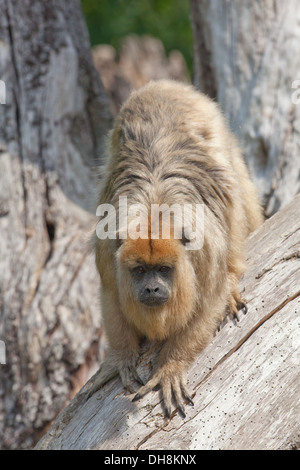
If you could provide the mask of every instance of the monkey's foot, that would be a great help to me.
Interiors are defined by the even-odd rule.
[[[238,314],[241,310],[245,316],[246,315],[248,311],[248,307],[247,306],[239,297],[237,298],[236,296],[232,295],[229,300],[225,310],[221,319],[218,326],[217,331],[219,332],[223,326],[227,323],[227,317],[230,317],[233,322],[233,323],[237,324],[240,320]]]
[[[228,315],[238,322],[239,321],[238,312],[242,310],[243,313],[246,314],[248,310],[247,306],[246,305],[242,300],[239,294],[234,292],[233,292],[230,297],[228,301],[228,304],[225,312],[225,316]]]
[[[132,401],[136,401],[144,396],[159,384],[160,384],[162,393],[165,411],[168,418],[170,418],[172,410],[172,394],[173,394],[176,406],[184,418],[186,416],[184,407],[185,401],[194,406],[194,404],[187,390],[185,373],[181,372],[174,372],[167,367],[159,369],[147,383],[147,384],[139,389]]]

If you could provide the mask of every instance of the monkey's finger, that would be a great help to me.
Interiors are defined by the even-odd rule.
[[[184,399],[188,401],[188,403],[192,406],[194,406],[194,403],[189,393],[187,386],[186,379],[185,375],[183,375],[180,380],[179,384],[180,384],[181,395]],[[179,409],[184,416],[185,418],[185,413],[179,406]],[[177,386],[177,394],[179,394],[179,391]],[[178,399],[177,398],[177,403],[179,403]]]
[[[119,373],[121,378],[122,383],[124,387],[125,388],[131,393],[135,393],[135,391],[132,385],[131,376],[129,367],[125,367],[121,369],[120,369]]]
[[[186,414],[184,408],[184,404],[182,394],[181,386],[180,381],[179,379],[175,377],[174,381],[172,383],[172,387],[175,399],[176,404],[178,409],[184,418],[186,417]]]
[[[133,377],[136,381],[137,382],[141,385],[144,386],[145,384],[144,382],[138,374],[135,367],[133,366],[131,367],[130,368],[130,372],[131,372]]]
[[[185,385],[181,384],[182,393],[184,397],[188,402],[191,406],[194,406],[194,403]]]
[[[147,384],[141,387],[138,391],[138,392],[135,396],[132,401],[136,401],[144,396],[151,391],[154,387],[158,385],[160,381],[160,376],[158,375],[154,375],[147,383]]]
[[[187,385],[186,377],[184,375],[182,378],[181,376],[181,381],[180,383],[182,394],[187,401],[188,401],[190,405],[194,406],[194,403],[190,395],[188,390]]]
[[[239,322],[240,320],[239,319],[238,314],[239,313],[235,312],[232,314],[233,319],[237,321],[235,322]]]
[[[168,379],[163,379],[161,384],[163,399],[164,403],[164,407],[166,412],[167,417],[170,418],[172,409],[172,389],[170,380],[167,378]]]

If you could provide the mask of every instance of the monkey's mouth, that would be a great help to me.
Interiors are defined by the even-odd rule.
[[[156,307],[160,306],[164,304],[168,301],[169,297],[162,297],[158,298],[154,297],[148,297],[143,299],[141,298],[139,299],[141,303],[149,307]]]

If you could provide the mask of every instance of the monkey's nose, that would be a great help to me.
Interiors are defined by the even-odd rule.
[[[146,287],[146,289],[145,289],[148,294],[152,294],[160,292],[159,291],[159,287]]]
[[[151,306],[158,306],[164,303],[168,300],[169,297],[167,289],[163,286],[159,286],[154,284],[155,285],[147,285],[143,290],[140,295],[140,301],[146,305]]]

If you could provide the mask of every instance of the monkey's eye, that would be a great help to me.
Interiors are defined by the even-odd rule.
[[[160,272],[165,273],[169,272],[171,268],[167,266],[161,266],[159,270]]]
[[[145,272],[145,270],[143,266],[138,266],[134,268],[134,272],[137,274],[144,274]]]

